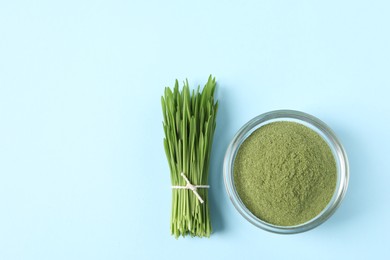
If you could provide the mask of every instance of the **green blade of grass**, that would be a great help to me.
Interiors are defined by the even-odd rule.
[[[216,125],[216,116],[218,107],[218,103],[214,101],[214,95],[216,84],[215,78],[210,75],[207,82],[201,91],[199,86],[196,90],[190,91],[188,80],[184,81],[182,89],[180,91],[178,80],[176,80],[172,91],[169,87],[165,88],[164,95],[161,99],[161,103],[163,115],[163,127],[165,136],[164,141],[164,147],[170,170],[171,181],[172,185],[184,186],[186,183],[180,174],[184,172],[193,185],[207,185],[209,170],[210,155],[212,147],[212,142]],[[212,231],[209,214],[208,197],[208,189],[198,189],[199,194],[201,195],[205,203],[201,204],[191,190],[173,189],[172,193],[171,234],[177,237],[191,235],[189,236],[209,237]]]

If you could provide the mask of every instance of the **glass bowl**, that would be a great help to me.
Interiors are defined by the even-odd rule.
[[[313,116],[299,111],[289,110],[276,110],[259,115],[248,122],[237,132],[230,144],[225,154],[223,170],[225,186],[229,197],[237,211],[248,221],[254,225],[267,231],[283,234],[292,234],[307,231],[316,227],[328,219],[335,211],[339,206],[346,193],[349,177],[349,167],[346,153],[342,145],[334,133],[325,123]],[[281,226],[268,223],[258,218],[247,209],[237,193],[234,181],[234,162],[238,151],[242,143],[257,129],[267,124],[278,121],[287,121],[299,123],[310,128],[320,135],[326,142],[329,146],[334,156],[337,169],[337,179],[335,191],[330,201],[327,205],[317,216],[306,222],[298,225],[290,226]]]

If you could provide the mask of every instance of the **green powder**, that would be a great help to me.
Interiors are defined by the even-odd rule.
[[[239,197],[248,209],[257,217],[269,223],[282,226],[290,226],[304,223],[317,215],[326,207],[333,195],[336,185],[337,173],[335,160],[329,146],[320,135],[311,129],[299,123],[281,121],[268,124],[257,129],[241,144],[234,163],[234,181]]]

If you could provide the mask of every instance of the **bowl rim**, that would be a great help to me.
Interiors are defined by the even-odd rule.
[[[271,111],[259,115],[250,120],[241,127],[235,135],[229,145],[226,151],[223,164],[223,171],[225,188],[230,199],[237,211],[248,221],[257,227],[270,232],[281,234],[294,234],[304,232],[313,229],[326,221],[336,210],[340,205],[347,191],[349,179],[349,164],[346,152],[343,146],[331,128],[319,119],[309,114],[300,111],[284,109]],[[282,226],[269,223],[258,218],[247,209],[239,197],[234,185],[234,161],[237,153],[242,143],[256,130],[265,125],[277,121],[290,121],[299,123],[310,128],[319,134],[327,143],[331,149],[335,159],[337,167],[337,181],[335,191],[331,199],[325,208],[315,217],[304,223],[292,226]]]

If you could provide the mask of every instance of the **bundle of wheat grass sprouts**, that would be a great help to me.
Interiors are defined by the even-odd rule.
[[[181,174],[183,173],[193,185],[208,185],[208,180],[211,148],[216,124],[216,116],[219,103],[214,101],[214,93],[216,85],[215,79],[210,75],[208,81],[201,91],[199,87],[191,92],[187,80],[180,91],[177,79],[173,90],[167,86],[162,98],[163,122],[163,126],[165,135],[164,142],[164,146],[170,170],[171,182],[172,186],[186,186],[186,181]],[[212,231],[208,201],[208,188],[200,188],[196,191],[205,202],[201,203],[194,193],[191,189],[172,189],[171,234],[176,237],[190,235],[190,236],[209,237]]]

